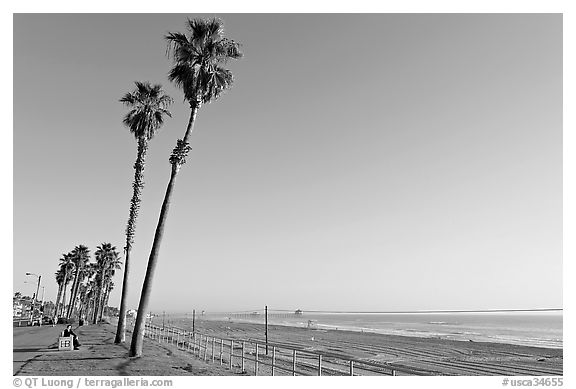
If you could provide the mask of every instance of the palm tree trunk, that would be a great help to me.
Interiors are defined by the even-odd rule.
[[[66,318],[68,319],[70,318],[73,307],[74,292],[76,289],[78,281],[79,275],[79,270],[77,266],[75,273],[74,280],[71,289],[70,294],[71,294],[67,312],[66,313]]]
[[[104,298],[105,304],[104,302],[105,307],[108,307],[110,294],[112,289],[110,285],[109,285],[106,292],[105,299]]]
[[[100,309],[99,314],[98,322],[101,322],[103,317],[104,311],[106,306],[106,302],[108,293],[109,283],[109,279],[107,279],[106,282],[102,296],[102,300]]]
[[[94,293],[92,291],[92,294],[90,298],[89,298],[87,302],[86,315],[86,321],[89,321],[90,319],[93,315],[94,297]]]
[[[94,313],[93,324],[97,324],[99,315],[99,312],[101,304],[102,295],[103,283],[102,279],[101,277],[100,284],[98,287],[98,292],[96,296]]]
[[[169,209],[174,186],[178,170],[178,166],[173,163],[170,178],[161,209],[160,215],[156,230],[152,248],[150,254],[146,273],[140,299],[136,320],[133,333],[129,357],[140,357],[142,353],[144,334],[144,324],[148,308],[154,274],[158,259],[160,246],[162,239]]]
[[[76,278],[76,283],[73,287],[72,291],[71,302],[69,309],[68,315],[69,317],[73,316],[75,310],[77,306],[78,300],[77,302],[79,288],[83,280],[83,269],[82,271],[81,269],[77,271],[78,274]]]
[[[66,300],[67,284],[69,283],[65,281],[64,284],[62,301],[62,305],[61,309],[60,316],[63,316],[66,309]]]
[[[59,304],[62,293],[63,286],[63,282],[62,282],[58,284],[58,289],[57,298],[55,303],[54,312],[54,316],[58,317],[58,312]]]
[[[126,334],[126,310],[128,287],[129,271],[130,255],[131,249],[127,246],[125,258],[124,269],[121,298],[116,336],[115,337],[115,342],[116,344],[125,342]]]
[[[128,283],[130,271],[130,255],[132,247],[133,239],[140,200],[140,191],[143,187],[143,173],[145,165],[145,160],[147,148],[147,142],[145,137],[141,137],[138,142],[137,160],[134,166],[135,172],[133,187],[133,196],[131,202],[131,208],[126,233],[126,244],[124,270],[118,324],[115,339],[115,343],[124,343],[126,335],[126,309],[128,290]]]
[[[201,106],[201,101],[199,96],[196,101],[190,104],[191,110],[191,112],[189,120],[185,134],[183,140],[185,143],[189,143],[188,140],[191,134],[192,134],[193,128],[197,115],[198,110]]]

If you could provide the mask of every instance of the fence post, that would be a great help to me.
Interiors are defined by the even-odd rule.
[[[322,356],[320,353],[318,356],[318,376],[321,376],[322,374]]]
[[[215,339],[213,336],[212,341],[212,348],[211,353],[212,357],[211,360],[212,358],[212,363],[214,363],[215,357],[214,353],[215,347]]]
[[[220,365],[224,364],[223,363],[223,346],[224,342],[222,338],[221,340],[220,347]]]
[[[396,376],[396,372],[393,368],[392,372],[392,376]]]
[[[232,370],[232,366],[233,352],[233,340],[230,340],[230,351],[229,366],[230,370]]]
[[[242,341],[241,352],[241,371],[244,372],[245,368],[245,343],[246,342]]]
[[[255,376],[259,375],[258,374],[258,343],[256,343],[255,354]]]
[[[272,358],[271,371],[271,375],[274,376],[275,362],[276,347],[274,345],[272,348]]]
[[[265,333],[266,351],[266,355],[268,355],[268,308],[266,304],[265,309]]]
[[[208,343],[208,336],[206,336],[205,344],[204,349],[204,361],[207,361],[207,357]]]
[[[180,338],[180,331],[178,331],[176,345],[178,349]]]
[[[352,360],[350,360],[350,376],[353,376],[354,374],[354,361]]]
[[[293,350],[292,370],[292,375],[295,376],[296,376],[296,350]]]

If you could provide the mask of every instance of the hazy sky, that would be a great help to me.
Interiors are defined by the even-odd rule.
[[[235,86],[217,101],[201,109],[192,139],[192,152],[177,181],[153,287],[151,310],[238,310],[259,308],[369,310],[538,308],[562,307],[562,16],[558,14],[427,14],[315,15],[223,14],[227,36],[243,44],[244,58],[229,65],[235,76]],[[156,224],[170,171],[168,157],[178,138],[183,136],[189,112],[181,94],[165,77],[172,64],[165,54],[165,32],[184,31],[187,14],[18,15],[14,16],[14,191],[14,289],[31,295],[35,288],[24,272],[42,273],[47,299],[55,300],[58,259],[79,244],[88,245],[93,253],[99,243],[110,242],[123,251],[137,142],[121,122],[126,110],[117,100],[139,80],[162,83],[174,100],[173,115],[150,145],[145,172],[146,185],[133,249],[130,306],[136,308]],[[110,305],[119,305],[122,272],[117,273]]]

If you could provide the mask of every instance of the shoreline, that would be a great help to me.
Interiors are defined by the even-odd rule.
[[[563,343],[559,345],[544,344],[544,343],[538,345],[530,344],[528,340],[516,339],[509,341],[502,339],[499,342],[497,339],[491,340],[485,340],[490,337],[474,335],[463,337],[467,339],[459,339],[453,334],[437,334],[429,333],[429,336],[424,335],[422,331],[415,330],[411,332],[410,330],[399,333],[394,333],[393,331],[401,332],[403,330],[389,330],[364,327],[337,326],[326,324],[316,324],[314,328],[309,328],[303,325],[296,325],[275,323],[270,325],[320,330],[333,331],[343,331],[355,333],[362,333],[378,335],[393,336],[412,338],[435,339],[450,341],[464,342],[487,343],[522,346],[549,349],[563,350]],[[261,324],[260,322],[245,320],[236,320],[237,323]],[[226,322],[228,321],[217,319],[205,319]]]
[[[269,327],[275,326],[308,330],[344,332],[377,335],[406,338],[429,339],[436,339],[445,341],[449,341],[479,343],[486,343],[498,345],[503,345],[527,347],[556,350],[563,350],[563,341],[559,344],[552,345],[543,341],[536,340],[541,344],[535,344],[531,343],[527,340],[516,338],[506,341],[506,339],[492,338],[493,340],[489,336],[474,334],[470,334],[459,339],[456,335],[462,335],[465,333],[441,334],[435,334],[430,331],[427,337],[422,331],[412,330],[383,329],[364,327],[338,326],[327,324],[321,324],[315,323],[313,327],[308,327],[302,322],[300,325],[288,323],[268,323]],[[208,318],[200,318],[196,318],[198,322],[217,322],[223,325],[227,323],[254,325],[264,327],[264,323],[260,321],[247,319],[226,319],[222,317]],[[177,323],[181,323],[188,320],[186,318],[178,316]],[[402,333],[394,333],[394,331],[400,332]],[[192,328],[185,328],[188,330]]]

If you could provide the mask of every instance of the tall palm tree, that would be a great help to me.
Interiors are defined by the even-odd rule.
[[[79,292],[80,296],[79,299],[79,303],[78,316],[83,319],[88,317],[88,312],[90,303],[90,299],[92,296],[91,292],[94,284],[93,277],[95,276],[97,269],[96,263],[88,263],[84,271],[84,276],[86,283],[80,286]]]
[[[87,285],[86,300],[85,304],[86,306],[85,313],[85,317],[88,318],[93,317],[94,313],[95,305],[95,297],[97,293],[97,281],[94,273],[94,277],[88,281]]]
[[[97,249],[95,253],[97,267],[96,278],[98,280],[97,285],[97,290],[94,315],[93,320],[93,324],[96,324],[99,320],[103,302],[103,295],[107,280],[110,275],[110,270],[119,264],[119,256],[115,246],[113,246],[109,243],[102,243]]]
[[[57,296],[55,304],[55,312],[54,316],[57,316],[58,308],[60,300],[64,286],[65,274],[64,268],[60,267],[58,271],[55,274],[55,278],[58,285],[58,289]]]
[[[71,252],[67,254],[63,254],[63,256],[60,260],[60,265],[63,270],[64,274],[63,287],[62,301],[62,305],[60,308],[60,312],[56,311],[56,316],[63,316],[66,308],[66,295],[67,287],[72,278],[73,268],[74,270],[74,264],[72,260],[72,254]]]
[[[159,251],[176,178],[181,166],[185,163],[187,155],[191,148],[188,143],[200,105],[217,99],[221,93],[232,85],[234,75],[223,66],[228,60],[242,58],[238,43],[223,37],[224,32],[222,20],[216,19],[187,19],[188,34],[182,33],[168,33],[165,37],[168,44],[167,54],[173,58],[174,64],[168,75],[170,81],[174,82],[184,93],[184,97],[190,107],[190,115],[183,139],[179,139],[169,159],[171,166],[171,174],[161,209],[142,289],[129,355],[138,357],[142,355],[145,319],[148,308],[154,274],[159,255]]]
[[[137,218],[141,200],[140,195],[144,186],[143,175],[148,144],[163,124],[165,115],[171,117],[171,113],[167,109],[172,102],[171,98],[164,94],[161,85],[152,85],[147,82],[136,82],[136,89],[132,92],[127,94],[120,99],[130,110],[122,120],[137,140],[137,157],[134,166],[135,172],[133,184],[133,193],[130,205],[129,217],[126,229],[126,243],[124,249],[125,256],[124,271],[119,317],[115,339],[115,343],[125,342],[126,324],[126,304],[128,289],[130,255],[133,243]]]
[[[114,284],[112,280],[115,274],[115,270],[121,269],[121,262],[118,253],[114,252],[108,266],[105,270],[103,274],[104,274],[102,295],[102,300],[100,305],[100,309],[98,319],[99,322],[102,321],[103,314],[106,307],[108,303],[109,298],[109,294]]]
[[[90,259],[90,252],[87,246],[82,245],[78,245],[73,249],[71,253],[72,257],[72,261],[74,264],[74,280],[72,286],[70,300],[68,310],[66,316],[68,320],[72,315],[76,302],[78,292],[78,288],[83,279],[84,270]]]

